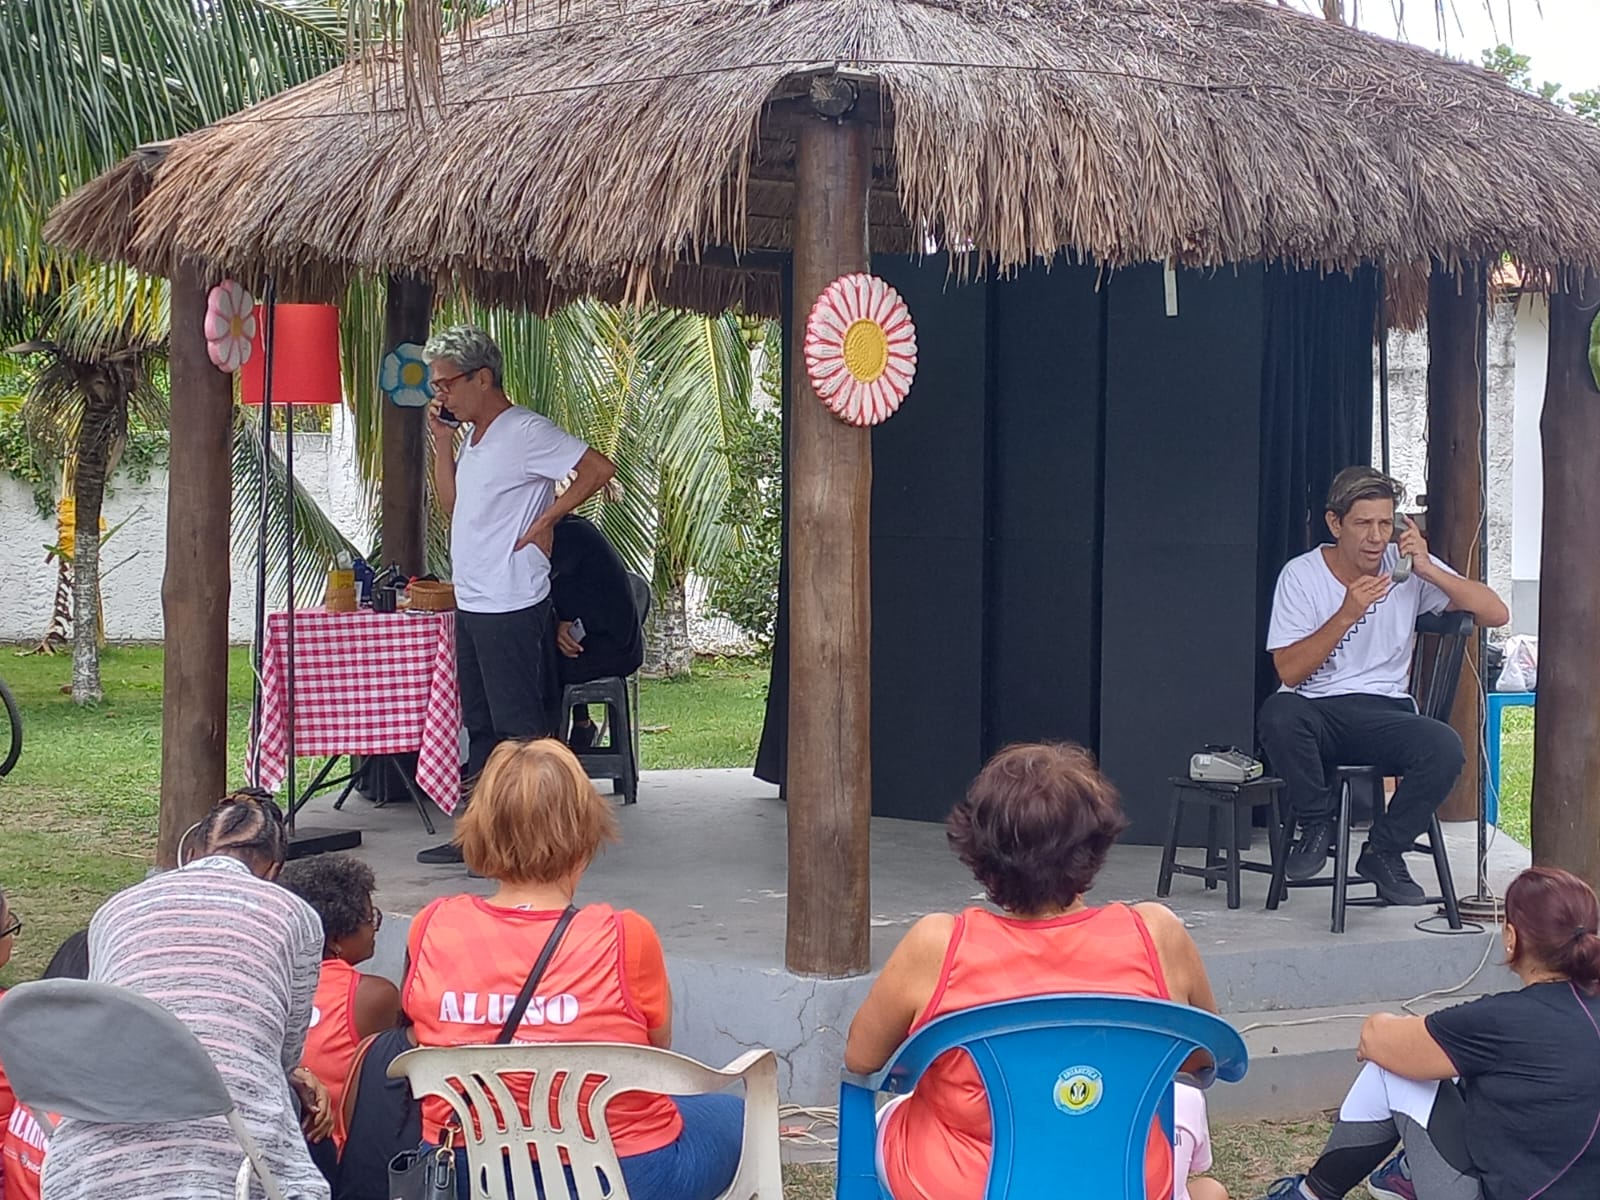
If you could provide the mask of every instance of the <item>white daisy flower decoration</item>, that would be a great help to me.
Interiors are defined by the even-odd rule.
[[[804,352],[808,376],[817,395],[839,419],[862,427],[880,423],[896,412],[908,392],[915,375],[917,351],[914,325],[903,299],[893,287],[871,274],[855,273],[839,277],[824,290],[811,310],[805,327]]]
[[[423,347],[415,343],[403,342],[385,355],[381,364],[379,382],[381,389],[391,402],[400,408],[424,408],[431,400],[433,393],[428,377],[428,365],[423,357]]]
[[[254,310],[255,301],[241,285],[232,280],[225,280],[209,291],[204,327],[209,357],[213,364],[226,373],[236,373],[251,355],[251,343],[256,334],[257,322]]]

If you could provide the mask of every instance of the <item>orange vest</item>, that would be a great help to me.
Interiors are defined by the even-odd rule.
[[[476,896],[461,895],[434,900],[412,922],[409,965],[401,1000],[420,1046],[454,1046],[493,1043],[561,913],[497,907]],[[585,905],[570,924],[531,1001],[513,1040],[519,1043],[604,1042],[649,1045],[646,1019],[633,1000],[626,977],[622,917],[607,904]],[[676,1140],[683,1126],[677,1108],[668,1097],[632,1092],[610,1101],[605,1118],[620,1156],[632,1156],[662,1148]],[[428,1098],[423,1104],[423,1136],[434,1141],[451,1112],[442,1098]],[[531,1078],[525,1075],[507,1080],[512,1095],[528,1096]],[[581,1086],[580,1112],[599,1083],[592,1079]]]
[[[911,1028],[913,1033],[938,1016],[986,1003],[1037,995],[1086,992],[1169,998],[1159,959],[1142,919],[1126,905],[1112,904],[1046,920],[1020,920],[973,907],[958,915],[934,994]],[[975,1064],[964,1050],[951,1050],[933,1061],[910,1095],[885,1117],[882,1140],[885,1175],[896,1200],[982,1200],[990,1166],[991,1128],[985,1092]],[[1169,1200],[1173,1191],[1173,1163],[1170,1146],[1158,1125],[1152,1129],[1146,1161],[1147,1195],[1153,1200]],[[1070,1179],[1070,1166],[1064,1164],[1063,1176]]]
[[[302,1057],[302,1064],[320,1079],[328,1090],[334,1113],[340,1112],[348,1071],[361,1039],[355,1024],[355,996],[363,975],[354,967],[339,959],[329,958],[322,961],[310,1024]],[[345,1133],[336,1121],[335,1142],[342,1149]]]
[[[14,1105],[0,1140],[0,1177],[4,1178],[0,1196],[5,1200],[40,1200],[41,1176],[46,1140],[45,1131],[23,1105]]]

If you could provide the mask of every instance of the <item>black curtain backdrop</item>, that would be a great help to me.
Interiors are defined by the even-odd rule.
[[[1314,272],[1275,268],[1267,274],[1265,301],[1265,336],[1260,434],[1260,494],[1257,586],[1258,704],[1280,685],[1271,659],[1264,649],[1276,577],[1287,560],[1329,539],[1323,505],[1332,476],[1348,465],[1370,465],[1373,434],[1373,345],[1378,297],[1378,278],[1375,270],[1323,277]]]

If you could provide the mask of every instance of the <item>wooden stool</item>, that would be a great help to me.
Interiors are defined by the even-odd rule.
[[[1238,909],[1241,904],[1240,880],[1243,869],[1275,876],[1284,837],[1279,801],[1284,780],[1268,775],[1240,784],[1195,781],[1185,776],[1170,777],[1174,790],[1168,835],[1162,855],[1156,896],[1168,897],[1174,873],[1204,879],[1207,890],[1214,890],[1219,880],[1227,881],[1227,908]],[[1206,858],[1204,867],[1179,864],[1175,861],[1185,804],[1205,804],[1207,811],[1207,839]],[[1269,863],[1242,860],[1238,846],[1237,815],[1241,809],[1252,810],[1265,806],[1270,807],[1268,835]],[[1227,842],[1220,838],[1219,819],[1225,812],[1229,819]],[[1266,908],[1275,910],[1279,897],[1277,890],[1270,887]]]

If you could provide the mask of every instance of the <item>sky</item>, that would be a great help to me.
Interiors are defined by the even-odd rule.
[[[1530,58],[1535,82],[1552,81],[1562,84],[1567,92],[1600,87],[1600,0],[1489,0],[1494,15],[1486,11],[1485,0],[1453,0],[1456,15],[1448,20],[1443,40],[1437,29],[1431,0],[1404,0],[1404,39],[1477,62],[1483,50],[1503,41]],[[1359,20],[1360,27],[1387,36],[1397,36],[1396,0],[1361,0]]]

